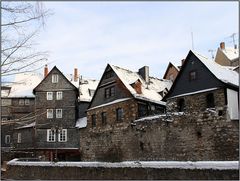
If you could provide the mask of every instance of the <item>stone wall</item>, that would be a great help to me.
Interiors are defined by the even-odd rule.
[[[185,97],[187,107],[185,112],[173,112],[176,105],[176,99],[168,100],[169,109],[172,109],[170,113],[156,117],[129,122],[125,121],[121,123],[113,122],[104,126],[98,126],[92,130],[90,121],[87,128],[80,129],[80,147],[82,160],[114,161],[129,160],[190,160],[194,161],[199,160],[239,160],[239,121],[229,120],[227,108],[224,104],[224,90],[219,90],[214,92],[216,107],[211,109],[206,108],[205,99],[206,94],[201,94]]]
[[[71,167],[63,166],[59,167],[55,166],[12,166],[8,166],[6,178],[8,179],[21,180],[34,180],[38,179],[43,180],[96,180],[132,180],[130,179],[139,180],[179,180],[225,180],[239,180],[239,173],[238,169],[225,170],[209,169],[193,169],[171,168],[148,168],[134,167],[136,168],[126,167],[115,168],[107,167],[79,167],[75,166]]]

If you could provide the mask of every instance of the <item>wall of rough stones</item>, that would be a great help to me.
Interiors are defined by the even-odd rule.
[[[148,120],[141,120],[130,123],[124,122],[121,124],[112,124],[108,129],[98,126],[94,129],[92,129],[88,122],[88,127],[80,130],[80,139],[81,159],[84,160],[114,161],[129,160],[189,160],[193,161],[198,160],[239,160],[239,122],[235,120],[229,120],[227,108],[224,104],[218,103],[216,107],[210,109],[204,106],[205,102],[201,102],[201,96],[206,96],[203,94],[189,96],[186,100],[186,103],[189,109],[182,113],[174,112],[168,113],[159,117],[151,118]],[[221,90],[215,94],[216,101],[221,101],[223,93]],[[170,107],[176,107],[176,100],[169,100]],[[221,115],[219,115],[219,110],[221,110]]]

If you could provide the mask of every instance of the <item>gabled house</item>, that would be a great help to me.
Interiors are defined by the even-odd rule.
[[[1,148],[3,149],[12,147],[13,139],[13,131],[15,127],[19,127],[27,122],[31,122],[34,115],[35,101],[35,96],[32,92],[33,88],[42,80],[43,76],[40,74],[33,72],[27,72],[25,73],[17,74],[14,79],[13,82],[8,84],[9,85],[2,86],[1,93]]]
[[[239,49],[237,47],[231,48],[233,47],[225,47],[225,43],[221,41],[220,46],[217,50],[215,58],[215,62],[221,65],[226,66],[231,66],[235,67],[239,66]]]
[[[164,92],[171,87],[172,83],[171,81],[152,77],[149,76],[149,67],[145,66],[137,72],[135,72],[112,65],[108,64],[105,69],[94,95],[89,107],[87,111],[87,118],[89,128],[93,128],[105,126],[107,127],[117,125],[127,125],[136,119],[142,117],[150,115],[157,114],[165,112],[165,102],[161,101],[163,97]]]
[[[52,69],[48,74],[48,69],[46,66],[44,73],[44,78],[33,90],[35,97],[36,102],[35,105],[35,124],[33,121],[32,126],[33,127],[29,126],[16,129],[16,149],[25,149],[29,147],[33,149],[36,153],[36,155],[44,157],[47,160],[59,159],[60,160],[70,159],[74,157],[78,157],[79,153],[78,150],[79,146],[78,131],[75,127],[76,121],[78,117],[77,110],[77,99],[79,94],[78,89],[71,81],[67,79],[59,69],[55,65]],[[33,146],[27,146],[26,143],[30,140],[23,136],[27,129],[31,129],[34,128],[34,136],[32,140]]]
[[[163,79],[165,79],[169,80],[174,81],[178,74],[180,70],[178,66],[175,66],[173,63],[169,62],[169,63],[163,77]]]
[[[225,116],[232,120],[238,120],[238,109],[239,105],[238,101],[239,81],[239,77],[238,73],[234,71],[229,69],[229,67],[222,66],[211,60],[195,52],[190,51],[187,56],[183,65],[176,79],[167,95],[166,94],[167,105],[170,111],[189,112],[203,112],[206,110],[212,109],[220,116]]]

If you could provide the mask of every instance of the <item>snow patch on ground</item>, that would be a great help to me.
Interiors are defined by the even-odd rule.
[[[194,162],[190,161],[133,161],[117,162],[113,163],[107,162],[50,162],[28,161],[30,162],[24,161],[20,161],[17,159],[13,159],[7,163],[7,165],[11,165],[32,166],[46,166],[67,167],[94,167],[115,168],[166,168],[170,168],[191,169],[207,169],[228,170],[235,170],[239,168],[239,161],[198,161]]]

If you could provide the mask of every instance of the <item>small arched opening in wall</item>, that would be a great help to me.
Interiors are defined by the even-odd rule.
[[[183,112],[185,108],[185,102],[184,98],[181,98],[177,100],[177,104],[178,112]]]

